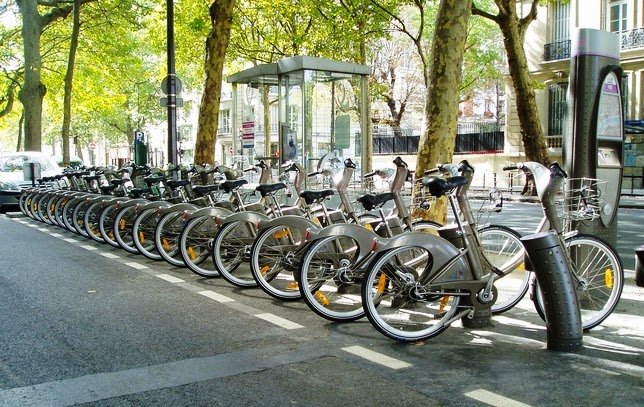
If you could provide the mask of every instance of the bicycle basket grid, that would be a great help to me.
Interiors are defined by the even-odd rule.
[[[568,178],[564,184],[558,201],[560,212],[560,217],[565,221],[576,221],[591,220],[600,217],[600,208],[603,201],[602,192],[605,188],[606,181],[592,178]]]

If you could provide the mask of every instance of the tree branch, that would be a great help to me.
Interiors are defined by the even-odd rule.
[[[480,9],[473,3],[472,4],[472,15],[475,15],[483,17],[493,21],[498,24],[498,15],[494,15]]]

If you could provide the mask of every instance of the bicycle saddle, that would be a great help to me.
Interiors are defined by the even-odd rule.
[[[445,195],[445,193],[458,187],[467,184],[467,179],[462,176],[457,176],[455,177],[442,178],[438,177],[431,177],[423,178],[422,183],[424,186],[428,188],[431,195],[436,197],[440,197]]]
[[[277,183],[273,184],[263,184],[256,187],[256,191],[260,193],[262,197],[264,197],[269,194],[273,192],[275,192],[282,189],[286,189],[288,187],[283,183]]]
[[[315,202],[320,201],[329,196],[334,195],[334,191],[330,189],[316,191],[306,190],[301,192],[300,197],[304,200],[307,205],[310,205]]]
[[[214,185],[210,184],[212,185],[198,185],[193,187],[192,189],[196,194],[201,196],[217,190],[221,187],[218,185]]]
[[[229,180],[225,181],[220,184],[221,188],[223,188],[226,193],[230,193],[231,191],[240,187],[248,183],[248,181],[244,179],[236,179],[234,180]]]
[[[181,186],[186,186],[190,184],[190,180],[184,179],[180,180],[171,180],[167,182],[168,187],[172,189],[174,189]]]
[[[117,186],[122,185],[127,182],[131,180],[123,178],[122,178],[120,179],[114,179],[110,181],[112,185]]]
[[[357,198],[357,201],[361,203],[365,210],[369,211],[374,209],[395,198],[395,193],[390,192],[375,194],[365,194]]]

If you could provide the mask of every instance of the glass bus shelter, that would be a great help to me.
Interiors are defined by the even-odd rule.
[[[275,168],[288,161],[296,161],[302,164],[308,172],[315,171],[322,156],[336,155],[340,163],[346,158],[351,158],[358,166],[357,175],[362,175],[367,170],[362,167],[361,155],[366,149],[366,131],[369,124],[366,111],[368,97],[367,78],[371,71],[369,66],[306,56],[294,56],[274,63],[258,65],[227,77],[233,89],[231,122],[239,135],[232,140],[233,151],[245,157],[244,161],[252,163],[260,159],[270,161]]]

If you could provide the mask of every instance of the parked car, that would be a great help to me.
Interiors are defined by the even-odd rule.
[[[80,157],[76,156],[70,156],[70,161],[69,166],[75,168],[80,168],[84,166],[84,162]],[[61,167],[63,167],[63,159],[62,155],[57,155],[55,157],[57,164]]]
[[[54,157],[45,153],[39,152],[32,152],[29,151],[25,152],[0,153],[0,172],[4,173],[6,179],[12,181],[20,186],[26,186],[31,185],[31,180],[25,180],[24,177],[23,167],[25,163],[34,162],[40,164],[40,176],[43,177],[56,175],[61,173],[62,169],[56,162]]]
[[[8,179],[4,172],[0,172],[0,213],[3,213],[9,210],[17,210],[19,207],[19,200],[21,193],[22,189],[14,182]]]

